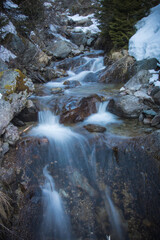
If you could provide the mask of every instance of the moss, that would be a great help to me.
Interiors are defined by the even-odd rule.
[[[26,84],[26,76],[18,69],[13,70],[19,73],[19,76],[16,77],[16,81],[17,79],[16,84],[16,91],[18,92],[27,90],[27,94],[28,93],[30,92],[29,88]]]
[[[3,87],[6,89],[6,94],[8,95],[14,93],[16,90],[16,86],[7,84]]]

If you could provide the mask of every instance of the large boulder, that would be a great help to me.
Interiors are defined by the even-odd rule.
[[[3,95],[8,95],[14,93],[18,93],[22,91],[26,91],[28,94],[29,96],[34,90],[34,85],[30,79],[23,74],[20,70],[16,69],[12,70],[10,70],[4,71],[0,73],[0,93],[5,94]]]
[[[142,70],[140,71],[127,82],[124,86],[125,89],[129,89],[129,90],[134,92],[140,90],[140,88],[147,86],[148,86],[150,78],[151,78],[151,72],[150,74],[148,70]]]
[[[100,78],[100,82],[109,83],[124,83],[132,76],[131,71],[131,69],[134,63],[134,59],[131,57],[127,55],[117,60],[112,62],[103,73]]]
[[[145,109],[147,109],[147,107],[138,97],[131,95],[124,95],[126,96],[121,96],[114,99],[111,99],[108,105],[108,110],[113,113],[121,117],[128,118],[138,118],[141,112]]]
[[[55,57],[58,58],[62,58],[62,59],[67,57],[72,51],[73,47],[69,42],[62,40],[58,41],[57,41],[52,44],[52,45],[47,48],[47,49],[50,53],[51,54]]]

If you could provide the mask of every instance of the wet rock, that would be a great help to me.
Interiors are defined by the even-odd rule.
[[[73,48],[70,43],[63,40],[59,40],[61,41],[58,41],[54,43],[53,44],[53,45],[48,48],[48,51],[50,51],[54,57],[59,58],[65,58],[72,52],[72,48]]]
[[[18,118],[19,117],[14,117],[12,121],[13,124],[18,127],[21,127],[25,126],[25,123]]]
[[[124,96],[115,98],[115,99],[110,100],[108,107],[109,111],[110,111],[115,114],[121,117],[130,118],[138,118],[141,112],[145,109],[147,109],[147,106],[142,103],[139,98],[136,97],[132,95],[126,95]]]
[[[4,130],[12,119],[13,117],[13,112],[14,114],[12,107],[10,103],[1,99],[0,100],[0,114],[1,118],[0,125],[0,135],[4,133]]]
[[[96,103],[99,101],[101,101],[100,97],[97,95],[93,95],[91,96],[82,98],[76,105],[73,109],[69,110],[65,110],[61,113],[60,118],[60,122],[63,123],[73,123],[82,121],[87,117],[93,113],[96,113],[97,109],[96,108]]]
[[[154,86],[156,87],[153,87],[150,93],[150,97],[151,95],[152,97],[160,91],[160,87],[158,86]]]
[[[56,88],[52,88],[51,90],[51,93],[54,94],[62,93],[63,92],[62,88],[58,88],[60,87]]]
[[[84,127],[87,131],[92,132],[97,132],[102,133],[106,131],[106,128],[96,124],[87,124],[89,125],[85,125]]]
[[[151,118],[155,117],[157,113],[153,110],[151,109],[149,110],[143,110],[143,112],[142,113],[146,116],[150,118]]]
[[[19,139],[19,137],[18,128],[11,123],[10,123],[5,130],[4,139],[4,141],[8,142],[10,145],[15,145],[15,144]]]
[[[75,80],[66,80],[63,84],[69,87],[69,88],[73,88],[77,86],[81,86],[80,82]]]
[[[1,165],[1,161],[3,158],[3,157],[5,154],[6,153],[9,151],[9,144],[7,142],[3,142],[3,141],[0,137],[0,167]]]

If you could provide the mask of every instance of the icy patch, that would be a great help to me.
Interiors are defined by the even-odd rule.
[[[4,37],[9,33],[15,34],[16,36],[17,32],[15,27],[12,23],[12,22],[9,21],[9,22],[6,26],[2,27],[1,31],[2,37],[2,38],[6,38]]]
[[[5,62],[9,62],[10,58],[15,59],[16,58],[16,54],[15,56],[12,52],[5,48],[1,45],[0,46],[0,59],[1,59]]]
[[[151,9],[151,12],[149,16],[145,17],[139,21],[136,25],[137,32],[133,35],[129,41],[129,54],[134,57],[135,57],[137,61],[149,58],[156,58],[159,62],[160,60],[160,12],[160,4],[155,7]]]
[[[152,76],[149,81],[150,84],[154,84],[156,86],[160,86],[159,76],[160,72],[160,71],[150,70],[149,71],[152,75]]]
[[[28,16],[21,14],[18,15],[14,17],[16,20],[23,21],[29,18],[28,17]]]
[[[2,95],[3,96],[0,92],[0,99],[2,99]]]
[[[78,14],[77,14],[73,16],[68,16],[69,19],[71,19],[76,22],[77,21],[83,20],[91,18],[95,17],[94,16],[94,14],[92,14],[85,16],[81,16]]]
[[[43,5],[45,6],[43,7],[50,8],[52,7],[52,4],[47,2],[46,1]]]
[[[19,8],[19,6],[11,1],[12,0],[6,0],[5,4],[4,2],[4,7],[8,9],[14,8],[15,9]]]
[[[76,27],[74,28],[74,32],[82,32],[86,33],[90,32],[92,33],[96,33],[100,32],[99,28],[98,27],[98,21],[94,18],[94,14],[92,14],[85,16],[81,16],[78,14],[77,14],[73,16],[68,16],[68,18],[73,20],[73,21],[77,22],[81,20],[88,20],[86,19],[90,20],[89,19],[91,20],[93,24],[89,26],[85,27]]]

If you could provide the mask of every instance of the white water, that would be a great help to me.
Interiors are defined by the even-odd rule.
[[[49,173],[46,166],[43,170],[43,173],[45,177],[45,182],[43,187],[42,188],[42,194],[44,201],[44,213],[43,218],[42,231],[44,235],[43,238],[44,240],[46,239],[46,235],[51,238],[53,239],[64,240],[64,239],[69,240],[70,238],[70,225],[69,220],[65,212],[62,200],[59,194],[55,189],[55,185],[54,181],[52,177]]]
[[[106,208],[109,218],[110,223],[112,228],[112,235],[118,240],[123,240],[121,225],[121,218],[118,211],[114,205],[114,204],[111,198],[110,194],[110,190],[107,188],[106,187],[105,196],[106,199],[105,204]]]
[[[49,82],[48,83],[44,85],[49,88],[57,87],[61,87],[62,88],[66,87],[63,83],[65,82],[63,81],[70,80],[68,81],[73,80],[78,81],[83,85],[87,84],[85,83],[87,82],[83,82],[89,73],[90,74],[95,73],[95,74],[101,71],[105,68],[103,61],[103,57],[92,58],[86,57],[82,57],[85,59],[85,63],[81,66],[79,68],[85,67],[87,69],[83,71],[77,71],[77,67],[76,70],[74,70],[69,69],[67,72],[69,76],[61,81],[55,82],[57,81]],[[90,82],[92,82],[92,77],[91,77],[87,80]],[[90,63],[92,64],[89,64]],[[77,72],[79,73],[76,73]]]
[[[118,123],[122,122],[117,118],[117,116],[111,113],[106,110],[108,104],[107,100],[106,102],[100,103],[99,108],[97,113],[91,115],[86,119],[84,123],[87,124],[85,123],[89,124],[87,123],[93,124],[97,124],[104,125],[112,123]]]

